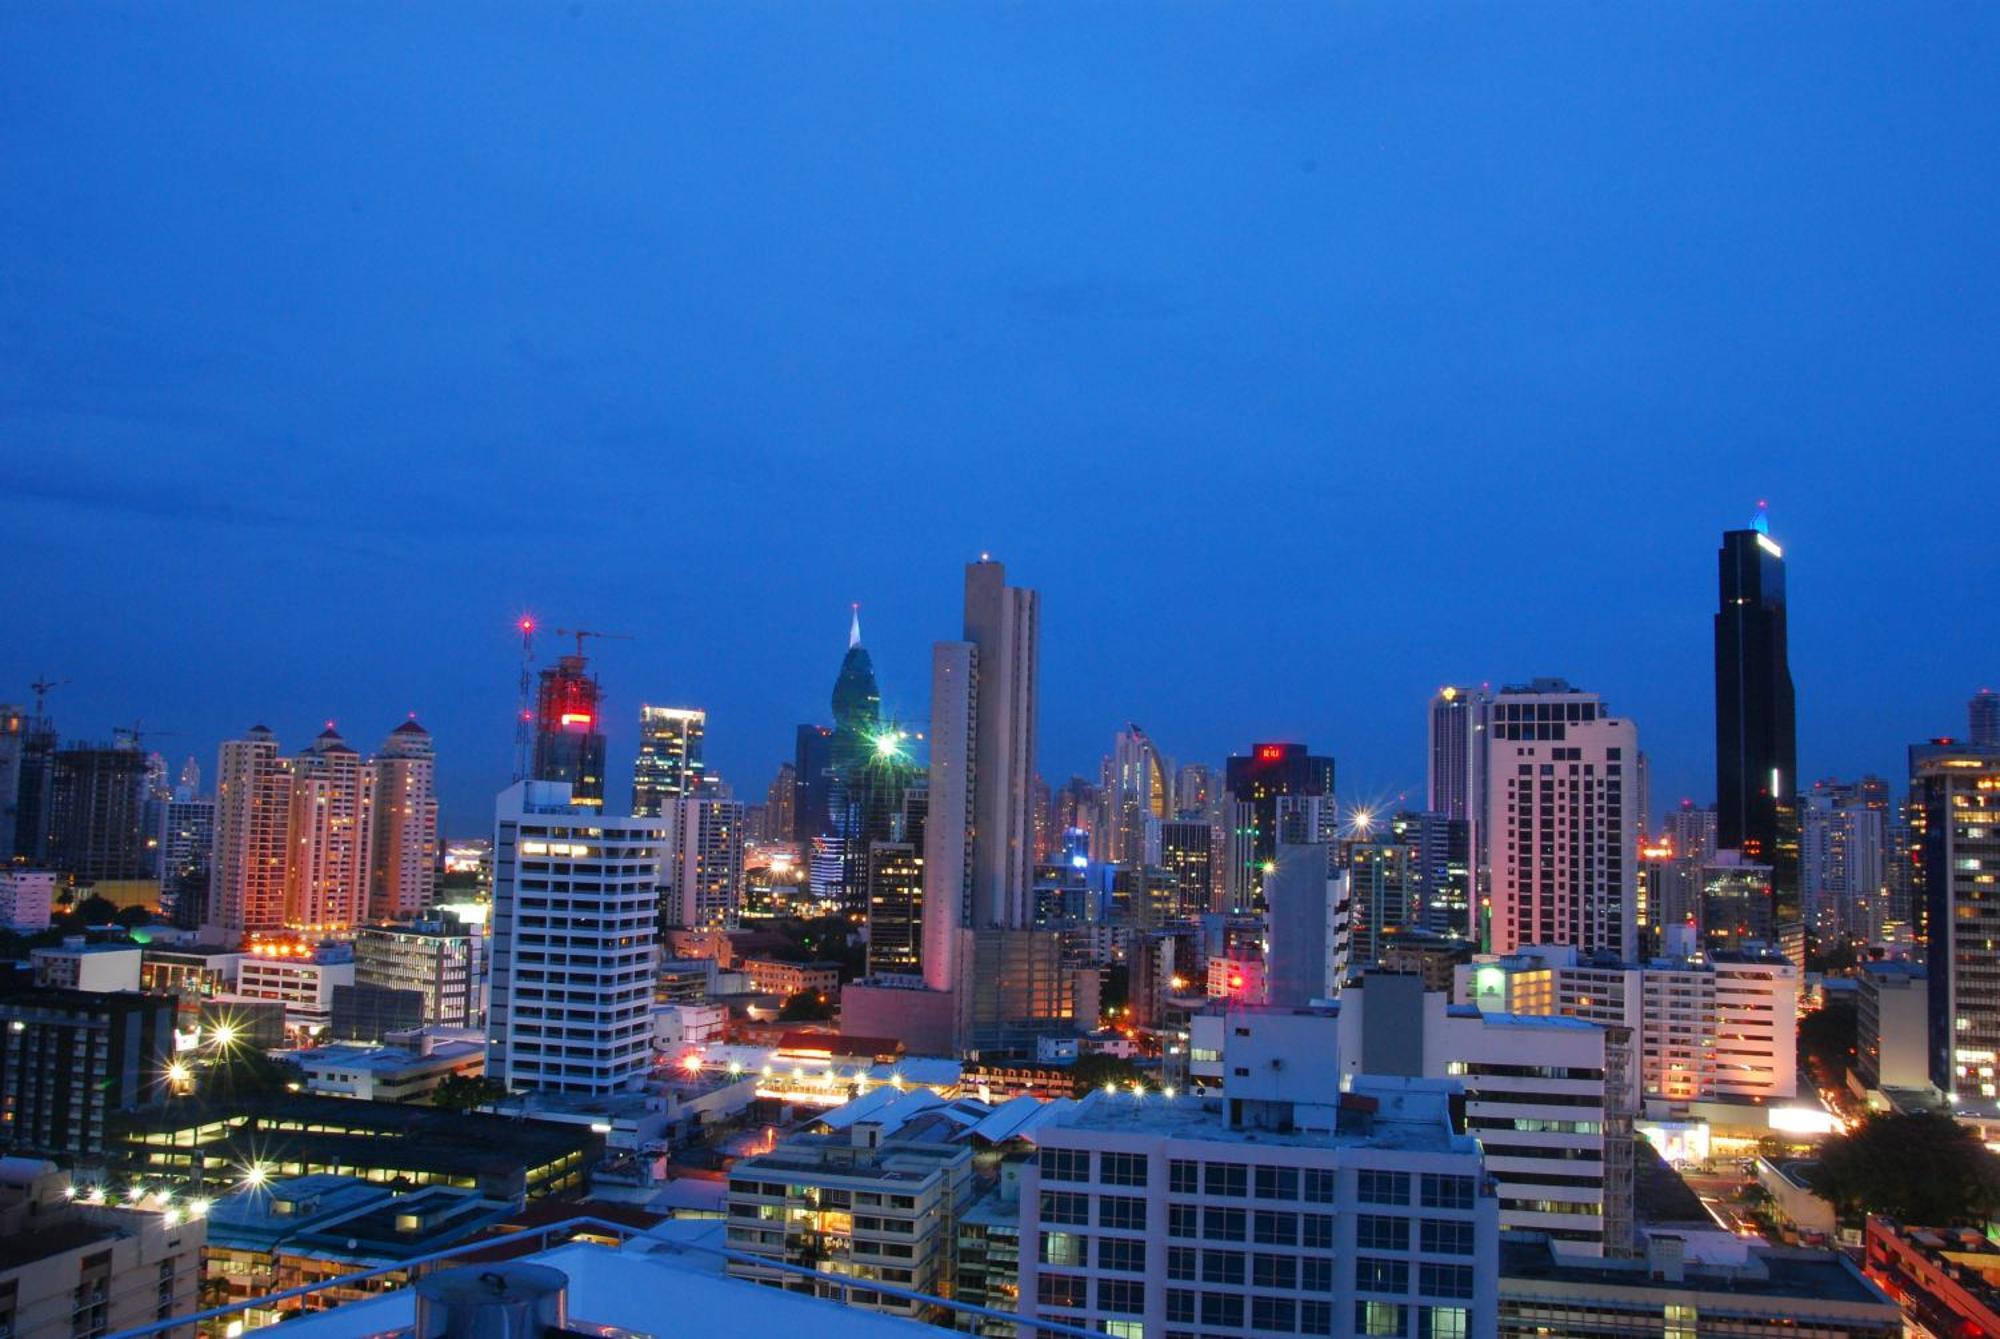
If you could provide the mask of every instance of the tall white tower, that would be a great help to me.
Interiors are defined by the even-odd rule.
[[[573,802],[567,782],[523,781],[500,794],[496,808],[492,929],[493,958],[488,1033],[488,1074],[510,1089],[604,1094],[636,1089],[650,1067],[652,991],[657,964],[660,871],[668,850],[665,819],[616,817]]]
[[[1502,688],[1490,706],[1487,784],[1488,852],[1491,866],[1489,948],[1499,954],[1529,944],[1570,944],[1585,952],[1605,950],[1628,962],[1637,956],[1637,730],[1633,722],[1610,717],[1598,695],[1577,690],[1562,679],[1537,679],[1527,686]]]

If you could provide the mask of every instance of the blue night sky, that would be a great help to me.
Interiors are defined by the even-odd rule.
[[[1710,628],[1717,538],[1765,497],[1788,553],[1804,773],[1898,772],[1908,740],[1963,729],[1963,699],[1997,677],[1992,515],[2000,297],[2000,10],[1974,6],[931,4],[2,4],[0,8],[0,501],[7,583],[0,699],[48,672],[64,734],[94,737],[141,716],[174,762],[260,720],[297,748],[330,716],[363,748],[414,709],[439,735],[448,828],[479,832],[511,764],[517,614],[638,635],[600,648],[620,799],[641,699],[709,707],[711,763],[755,800],[803,720],[822,719],[856,599],[891,710],[925,713],[930,641],[957,635],[960,563],[988,549],[1043,595],[1042,766],[1052,783],[1094,764],[1128,718],[1183,762],[1287,737],[1333,752],[1356,799],[1422,789],[1423,704],[1437,684],[1563,673],[1639,721],[1659,806],[1712,793]]]

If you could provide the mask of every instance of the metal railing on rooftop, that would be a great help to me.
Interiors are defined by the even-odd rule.
[[[857,1290],[965,1315],[1009,1323],[1027,1331],[1080,1339],[1104,1339],[1101,1331],[936,1296],[872,1280],[837,1275],[732,1248],[653,1237],[645,1230],[584,1215],[558,1223],[460,1243],[444,1250],[203,1310],[108,1334],[102,1339],[143,1339],[233,1315],[394,1274],[409,1272],[413,1281],[423,1267],[517,1243],[534,1242],[536,1251],[547,1251],[586,1231],[614,1237],[622,1246],[636,1239],[649,1242],[661,1253],[705,1255],[839,1286],[839,1303],[851,1306]],[[741,1279],[751,1287],[763,1285]]]

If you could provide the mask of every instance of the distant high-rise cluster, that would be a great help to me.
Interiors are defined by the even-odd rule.
[[[395,728],[375,757],[365,760],[329,724],[300,755],[282,756],[276,736],[262,725],[221,746],[207,922],[233,939],[293,929],[315,932],[342,932],[372,917],[410,916],[435,901],[438,829],[433,753],[429,733],[412,719]]]

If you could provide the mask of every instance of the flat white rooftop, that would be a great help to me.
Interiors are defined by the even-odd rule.
[[[653,1234],[616,1247],[577,1242],[522,1259],[561,1270],[568,1278],[568,1310],[572,1329],[604,1324],[646,1336],[751,1336],[811,1334],[816,1339],[934,1339],[949,1332],[925,1324],[843,1306],[838,1303],[726,1277],[720,1256],[679,1249],[682,1244],[722,1246],[725,1226],[715,1219],[665,1223]],[[283,1339],[382,1339],[414,1324],[415,1293],[402,1289],[384,1296],[301,1316],[282,1325]]]

